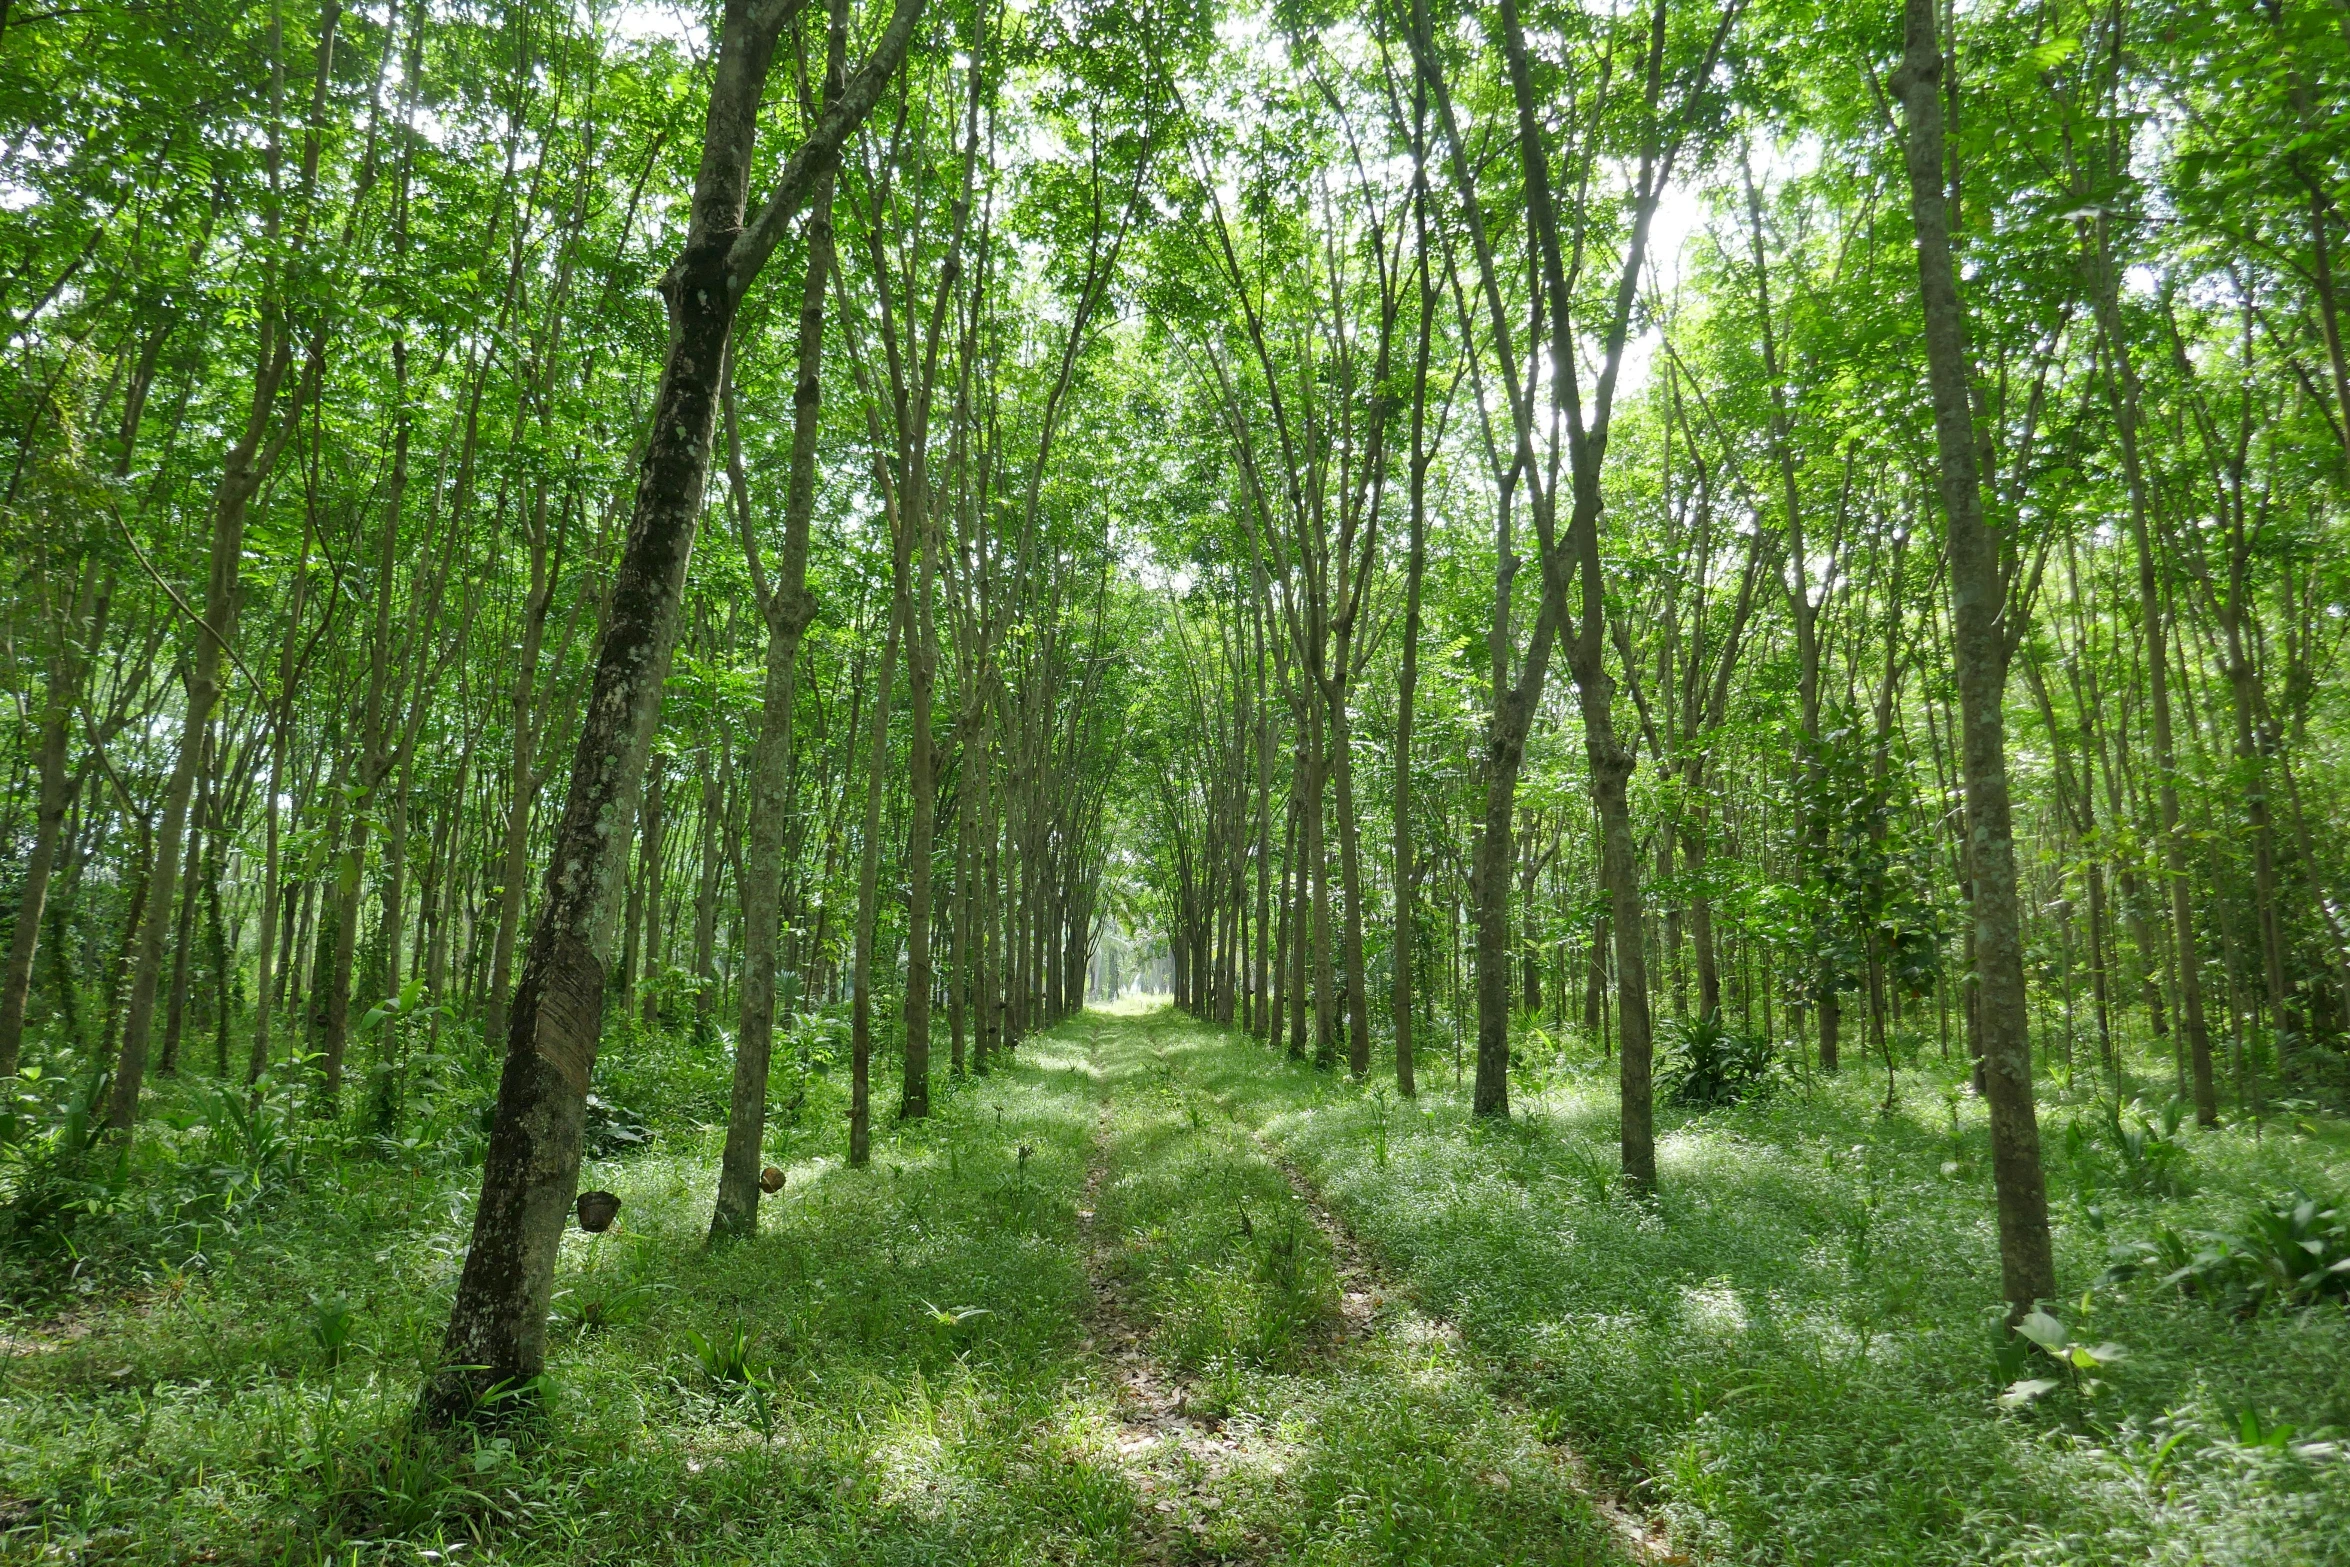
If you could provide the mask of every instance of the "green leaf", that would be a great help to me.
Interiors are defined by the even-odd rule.
[[[2020,1379],[2010,1385],[2001,1396],[1999,1401],[2002,1407],[2010,1409],[2021,1409],[2062,1385],[2059,1380],[2044,1378]]]
[[[2071,1342],[2069,1332],[2063,1323],[2046,1312],[2036,1309],[2016,1326],[2016,1332],[2053,1355],[2061,1355]]]
[[[2028,56],[2031,67],[2038,72],[2052,70],[2062,65],[2079,50],[2079,38],[2063,37],[2050,40],[2035,47]]]

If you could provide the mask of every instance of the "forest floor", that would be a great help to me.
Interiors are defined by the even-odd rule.
[[[396,1145],[343,1154],[226,1233],[0,1328],[0,1561],[929,1563],[1874,1561],[2350,1562],[2350,1323],[2338,1309],[2235,1313],[2144,1279],[2101,1281],[2113,1245],[2228,1222],[2276,1192],[2350,1189],[2342,1125],[2313,1116],[2166,1140],[2155,1171],[2077,1130],[2089,1102],[2045,1104],[2067,1329],[2118,1353],[2080,1370],[2024,1365],[2052,1385],[2035,1403],[2002,1406],[2018,1368],[1994,1335],[1997,1273],[1981,1107],[1920,1070],[1885,1115],[1882,1079],[1790,1084],[1764,1103],[1662,1118],[1659,1194],[1636,1200],[1613,1181],[1612,1075],[1598,1059],[1529,1063],[1512,1121],[1478,1124],[1438,1060],[1412,1103],[1168,1012],[1090,1012],[1021,1047],[1013,1065],[942,1089],[930,1121],[879,1127],[869,1169],[842,1167],[832,1081],[769,1144],[789,1178],[753,1242],[704,1251],[724,1081],[700,1058],[648,1145],[583,1173],[625,1199],[615,1231],[566,1241],[543,1417],[510,1431],[418,1444],[405,1417],[447,1309],[475,1172]],[[608,1092],[659,1093],[616,1052]]]

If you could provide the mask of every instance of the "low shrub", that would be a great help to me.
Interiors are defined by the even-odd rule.
[[[1670,1022],[1664,1031],[1665,1056],[1658,1069],[1658,1078],[1670,1102],[1700,1108],[1739,1103],[1766,1094],[1773,1083],[1777,1052],[1766,1038],[1744,1034],[1730,1027],[1716,1012],[1701,1017]]]
[[[2210,1299],[2248,1317],[2271,1305],[2297,1309],[2328,1302],[2350,1305],[2350,1204],[2321,1200],[2297,1190],[2257,1202],[2230,1228],[2185,1234],[2160,1226],[2152,1239],[2116,1245],[2107,1274],[2109,1281],[2152,1275],[2185,1294]]]

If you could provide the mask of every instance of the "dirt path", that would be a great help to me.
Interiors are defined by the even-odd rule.
[[[1086,1230],[1086,1266],[1094,1291],[1083,1347],[1102,1363],[1115,1391],[1116,1453],[1144,1504],[1138,1516],[1137,1560],[1168,1563],[1195,1558],[1207,1541],[1207,1516],[1221,1509],[1218,1480],[1249,1458],[1248,1434],[1217,1415],[1194,1407],[1195,1383],[1161,1365],[1150,1349],[1151,1320],[1127,1296],[1117,1280],[1113,1257],[1119,1238],[1097,1220],[1113,1135],[1113,1100],[1104,1092],[1079,1220]],[[1220,1561],[1262,1560],[1254,1551],[1239,1557],[1216,1551]]]
[[[1138,1498],[1127,1559],[1149,1563],[1391,1559],[1576,1563],[1673,1561],[1660,1536],[1623,1507],[1597,1503],[1572,1455],[1538,1440],[1528,1412],[1498,1396],[1451,1324],[1419,1310],[1293,1165],[1244,1118],[1181,1071],[1182,1026],[1163,1013],[1151,1021],[1102,1019],[1087,1056],[1100,1105],[1079,1215],[1092,1294],[1083,1345],[1101,1367],[1114,1423],[1103,1441]]]

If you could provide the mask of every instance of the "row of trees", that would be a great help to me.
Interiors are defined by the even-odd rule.
[[[1081,1004],[1099,898],[1105,817],[1129,709],[1136,598],[1118,585],[1108,486],[1118,412],[1094,399],[1130,235],[1145,215],[1159,98],[1133,85],[1146,42],[1086,12],[736,0],[699,41],[632,35],[592,8],[326,4],[105,7],[20,19],[0,37],[9,129],[10,576],[12,935],[0,1014],[0,1075],[95,1090],[119,1136],[135,1133],[158,1072],[303,1084],[320,1113],[396,1118],[390,1017],[428,1027],[430,1049],[504,1057],[481,1204],[429,1414],[448,1418],[535,1371],[599,1045],[650,1026],[732,1041],[734,1082],[712,1240],[755,1229],[774,1046],[846,1025],[851,1162],[869,1157],[876,1049],[902,1058],[897,1115],[928,1113],[936,1041],[960,1075]]]
[[[2337,1082],[2350,992],[2334,833],[2342,516],[2350,410],[2332,268],[2342,234],[2350,38],[2335,7],[1991,6],[1577,8],[1379,0],[1230,75],[1202,106],[1149,282],[1147,346],[1178,427],[1188,496],[1161,537],[1175,630],[1158,659],[1173,702],[1152,728],[1158,881],[1183,1003],[1364,1075],[1376,1029],[1411,1094],[1430,1026],[1473,1038],[1475,1109],[1508,1112],[1513,1046],[1571,986],[1620,1065],[1624,1175],[1653,1184],[1653,1008],[1801,1039],[1835,1071],[1856,1014],[1894,1103],[1897,1049],[1962,1038],[1990,1113],[2007,1297],[2019,1312],[2055,1291],[2034,1104],[2034,1047],[2113,1072],[2155,1050],[2205,1126],[2224,1100]],[[1690,228],[1676,255],[1657,253],[1659,218]]]
[[[973,1069],[1080,1003],[1096,930],[1150,895],[1183,1003],[1365,1076],[1384,1051],[1411,1093],[1434,1042],[1473,1043],[1475,1108],[1502,1115],[1533,1014],[1570,993],[1621,1064],[1625,1173],[1652,1183],[1652,1008],[1799,1032],[1836,1066],[1851,1005],[1888,1074],[1925,1019],[1975,1053],[1992,1116],[2009,1300],[2054,1291],[2034,1125],[2034,1041],[2123,1058],[2160,1040],[2207,1124],[2227,1085],[2321,1084],[2338,1064],[2350,962],[2334,899],[2340,530],[2350,392],[2334,298],[2350,34],[2318,0],[2237,11],[2050,5],[1475,7],[1383,0],[1323,12],[727,0],[694,37],[650,36],[631,8],[211,2],[62,8],[0,23],[9,484],[8,936],[0,1072],[78,1086],[130,1138],[161,1072],[297,1081],[330,1114],[398,1114],[367,1019],[426,1016],[432,1048],[502,1061],[481,1204],[430,1413],[450,1417],[535,1370],[598,1048],[647,1025],[732,1044],[733,1086],[712,1239],[752,1231],[775,1045],[829,1007],[849,1040],[849,1157],[868,1155],[876,1054],[899,1059],[899,1115],[928,1112],[941,1013],[952,1070]]]

